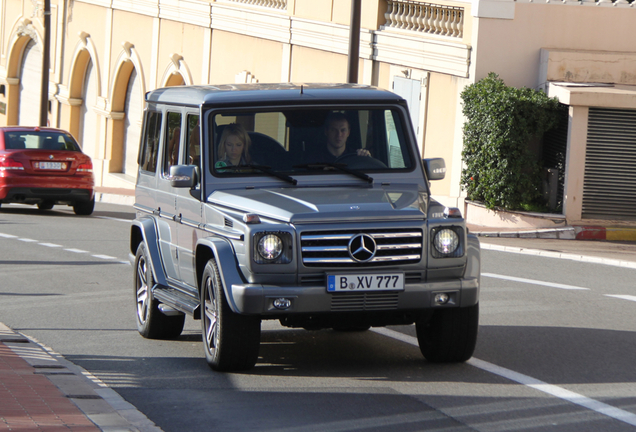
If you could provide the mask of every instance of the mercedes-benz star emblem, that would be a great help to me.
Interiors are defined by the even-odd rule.
[[[350,256],[357,262],[368,262],[374,257],[376,253],[377,247],[376,243],[372,236],[365,234],[356,234],[350,241],[348,247]]]

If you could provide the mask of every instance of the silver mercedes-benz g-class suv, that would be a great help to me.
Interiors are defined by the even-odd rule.
[[[374,326],[415,324],[421,353],[431,362],[462,362],[472,357],[477,337],[480,272],[480,250],[478,238],[468,233],[459,209],[445,207],[430,198],[429,181],[442,179],[446,173],[443,159],[421,159],[405,100],[389,91],[358,85],[332,85],[256,84],[252,85],[184,86],[158,89],[147,93],[135,201],[137,216],[132,225],[130,243],[139,334],[147,338],[177,338],[183,330],[185,314],[201,320],[205,355],[210,368],[221,371],[251,369],[258,360],[261,320],[276,320],[287,327],[362,331]]]

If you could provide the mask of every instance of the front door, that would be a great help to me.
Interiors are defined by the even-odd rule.
[[[202,222],[202,203],[205,199],[200,196],[201,190],[201,183],[200,179],[195,189],[191,190],[184,188],[177,189],[177,215],[182,222],[178,226],[178,245],[180,277],[183,282],[196,290],[197,285],[196,274],[195,249],[198,238],[203,232],[196,227]],[[200,132],[199,115],[193,113],[186,116],[185,132],[182,136],[186,143],[182,147],[181,164],[198,166],[201,171],[200,161],[201,157]]]

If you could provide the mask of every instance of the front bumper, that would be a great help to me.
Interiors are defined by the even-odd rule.
[[[404,291],[391,291],[328,293],[325,286],[304,287],[290,286],[277,286],[254,284],[232,284],[228,292],[228,298],[231,308],[239,314],[266,316],[270,315],[336,313],[341,312],[374,312],[423,310],[437,308],[474,306],[479,300],[479,278],[466,278],[446,281],[438,281],[425,283],[407,284]],[[443,305],[436,305],[434,299],[436,293],[447,293],[451,295],[451,302]],[[274,306],[276,299],[288,299],[290,304],[286,309]]]

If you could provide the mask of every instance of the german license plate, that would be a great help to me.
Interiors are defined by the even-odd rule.
[[[66,167],[66,163],[62,162],[51,162],[45,161],[47,162],[36,162],[36,168],[40,169],[53,170],[64,170]]]
[[[341,274],[327,275],[327,292],[333,292],[379,291],[390,291],[404,290],[404,273],[388,273],[386,274]]]

